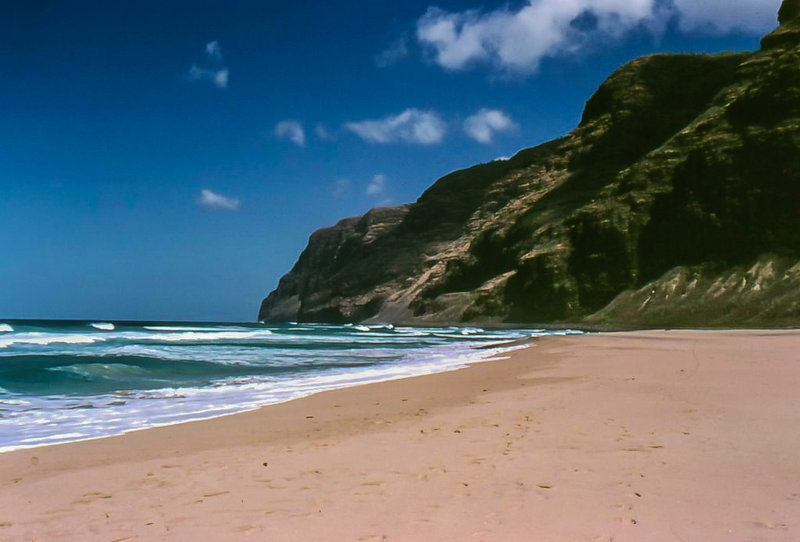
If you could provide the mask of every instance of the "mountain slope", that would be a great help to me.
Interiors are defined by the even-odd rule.
[[[638,59],[617,70],[588,101],[580,125],[565,137],[521,152],[509,160],[480,165],[442,177],[412,205],[379,209],[315,233],[294,268],[262,303],[259,320],[456,322],[460,321],[577,322],[635,325],[775,325],[800,321],[800,282],[796,265],[800,260],[800,130],[800,20],[797,0],[789,0],[781,7],[779,28],[763,39],[760,52],[717,55],[656,55]]]

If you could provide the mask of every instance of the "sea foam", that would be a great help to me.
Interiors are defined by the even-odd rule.
[[[96,329],[104,331],[111,331],[115,330],[115,325],[112,323],[104,323],[100,322],[102,323],[91,323],[90,326]]]
[[[14,345],[42,345],[44,346],[54,344],[89,344],[105,340],[98,337],[76,334],[52,334],[35,332],[27,333],[17,334],[0,338],[0,348],[4,348]]]
[[[0,323],[0,333],[5,332],[12,332],[14,331],[13,327],[9,325],[4,323]]]
[[[270,325],[268,329],[253,325],[184,324],[164,325],[154,322],[141,325],[120,323],[111,329],[88,328],[92,324],[38,324],[0,335],[0,367],[4,365],[10,370],[0,373],[0,451],[113,435],[144,428],[225,415],[336,388],[448,370],[501,353],[508,342],[538,335],[524,330],[487,331],[476,328],[421,328],[384,325],[337,326],[328,324]]]
[[[186,326],[163,326],[159,325],[157,326],[143,326],[143,329],[154,331],[174,331],[183,332],[187,331],[202,332],[209,332],[216,331],[220,328],[214,327],[208,327]]]
[[[142,340],[153,341],[177,342],[184,341],[211,341],[234,340],[253,340],[266,338],[273,333],[268,330],[257,330],[255,331],[191,331],[157,334],[144,334],[140,337]]]

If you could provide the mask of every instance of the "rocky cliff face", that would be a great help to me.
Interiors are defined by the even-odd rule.
[[[787,0],[780,11],[780,27],[763,39],[760,52],[718,55],[655,55],[633,61],[615,72],[588,101],[580,125],[565,137],[522,152],[510,159],[480,165],[442,177],[412,205],[374,210],[313,234],[299,261],[261,305],[260,320],[455,322],[461,321],[574,322],[633,325],[770,325],[800,322],[800,58],[800,0]]]

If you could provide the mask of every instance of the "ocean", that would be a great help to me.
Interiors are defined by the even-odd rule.
[[[507,345],[511,341],[549,334],[579,333],[575,331],[513,330],[488,330],[466,327],[429,328],[383,325],[263,324],[0,320],[0,452],[44,445],[103,437],[146,428],[227,415],[336,388],[450,370],[520,347]]]

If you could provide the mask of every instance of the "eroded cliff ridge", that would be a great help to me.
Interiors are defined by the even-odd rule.
[[[800,323],[800,0],[787,0],[780,9],[778,29],[763,38],[761,49],[752,53],[709,55],[655,55],[635,60],[613,73],[587,102],[580,126],[564,137],[520,152],[512,158],[454,172],[437,181],[413,204],[376,210],[314,233],[297,263],[261,305],[259,320],[435,322],[586,322],[617,325],[783,325]]]

